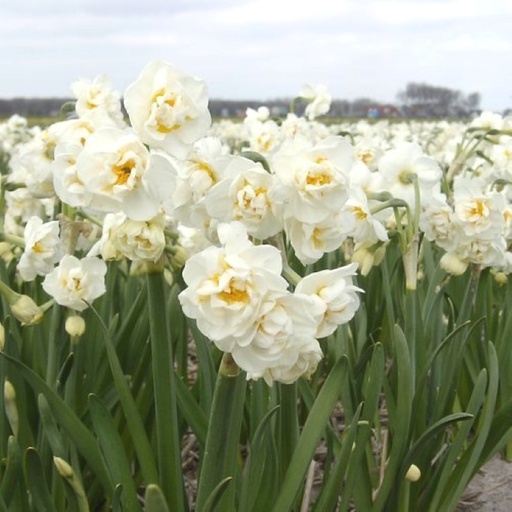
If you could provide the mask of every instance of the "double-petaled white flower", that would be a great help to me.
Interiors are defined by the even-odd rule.
[[[64,253],[64,248],[59,235],[60,230],[58,221],[52,221],[45,223],[39,217],[33,216],[27,222],[24,231],[25,248],[17,267],[22,279],[26,281],[32,281],[38,275],[42,276],[48,274],[53,269],[55,264],[60,260]]]
[[[334,332],[339,325],[346,323],[352,319],[360,304],[359,294],[364,291],[353,284],[353,278],[356,274],[357,264],[353,263],[333,270],[325,270],[312,273],[302,279],[298,284],[295,290],[296,295],[304,294],[312,298],[313,304],[312,311],[317,321],[317,330],[314,337],[322,338]]]
[[[188,317],[196,319],[198,328],[215,343],[220,343],[223,350],[230,352],[237,343],[250,343],[257,330],[257,320],[261,317],[261,308],[270,294],[286,292],[287,283],[281,275],[282,266],[280,252],[274,247],[265,245],[255,246],[248,240],[245,228],[239,223],[219,225],[218,234],[222,247],[209,247],[188,259],[183,270],[183,278],[188,287],[178,296],[184,312]],[[229,338],[228,344],[222,342]]]
[[[506,204],[504,196],[497,192],[490,192],[483,189],[483,184],[475,179],[459,178],[454,181],[454,210],[455,216],[465,234],[470,238],[489,239],[500,237],[504,233],[505,227],[505,221],[503,214]]]
[[[104,294],[106,290],[105,283],[105,277],[107,269],[105,262],[99,258],[87,257],[80,260],[74,256],[66,254],[52,272],[47,274],[42,284],[44,290],[59,304],[73,309],[79,311],[85,310],[94,300]]]
[[[121,211],[134,220],[144,220],[152,218],[156,215],[166,195],[170,196],[173,190],[174,176],[172,164],[164,154],[150,152],[132,131],[110,128],[96,130],[88,139],[83,149],[78,155],[76,161],[76,176],[90,198],[89,207],[100,211],[109,212]]]
[[[100,75],[92,80],[83,78],[78,80],[71,85],[71,89],[77,100],[75,105],[75,109],[79,117],[85,117],[89,116],[99,120],[100,119],[109,120],[122,128],[124,124],[123,115],[121,110],[120,93],[112,88],[111,80],[105,75]]]
[[[166,212],[188,226],[203,229],[209,224],[209,217],[205,205],[205,198],[213,187],[232,172],[228,168],[234,157],[228,154],[220,139],[216,137],[205,137],[195,142],[186,160],[176,162],[176,185],[171,200],[165,203]]]
[[[124,96],[124,103],[134,130],[141,140],[152,147],[164,149],[172,155],[178,158],[184,158],[195,141],[206,135],[211,123],[211,116],[208,110],[208,98],[206,84],[201,80],[185,73],[164,61],[152,60],[143,70],[135,82],[128,87]]]
[[[127,258],[132,261],[151,261],[156,262],[161,256],[165,248],[166,242],[164,230],[165,226],[165,220],[163,214],[158,215],[154,218],[144,221],[131,220],[123,213],[105,215],[103,223],[102,236],[98,243],[91,250],[90,255],[100,254],[104,260]]]
[[[249,235],[261,240],[265,239],[278,233],[282,228],[276,209],[273,203],[271,192],[275,184],[275,176],[265,171],[261,165],[243,157],[234,157],[229,166],[233,171],[230,176],[222,180],[213,187],[205,198],[206,210],[210,216],[222,222],[239,221],[245,225]]]
[[[263,377],[269,386],[275,381],[290,383],[302,376],[309,376],[315,369],[322,356],[322,352],[315,336],[316,330],[316,321],[312,312],[312,301],[308,296],[284,293],[268,299],[261,309],[261,314],[258,320],[256,333],[250,343],[237,343],[232,350],[232,355],[238,366],[247,372],[247,378],[255,380]]]
[[[270,160],[271,167],[278,178],[278,187],[276,187],[275,200],[282,205],[284,218],[293,218],[301,222],[314,223],[322,221],[340,210],[349,196],[349,174],[354,163],[353,148],[347,140],[337,136],[331,136],[314,145],[302,138],[296,138],[283,143]]]
[[[284,229],[287,237],[294,250],[297,257],[304,265],[313,263],[317,261],[325,254],[338,249],[351,233],[354,227],[355,223],[353,215],[344,209],[339,212],[334,212],[328,217],[321,221],[314,223],[310,223],[299,221],[294,218],[287,218],[284,222]]]

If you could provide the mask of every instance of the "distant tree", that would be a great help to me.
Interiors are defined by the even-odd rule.
[[[452,89],[446,87],[436,86],[425,83],[410,82],[406,86],[405,90],[401,91],[397,94],[397,99],[406,109],[412,115],[418,115],[424,117],[452,116],[461,117],[478,107],[480,100],[480,94],[476,92],[472,93],[466,97],[460,90]]]

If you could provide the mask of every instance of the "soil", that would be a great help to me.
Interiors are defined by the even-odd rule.
[[[466,490],[458,507],[456,512],[510,512],[512,509],[512,462],[509,463],[497,455],[493,458],[485,465],[481,469],[473,479]]]

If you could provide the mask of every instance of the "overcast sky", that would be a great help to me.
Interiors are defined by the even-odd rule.
[[[80,77],[91,78],[102,73],[110,77],[116,89],[122,92],[152,58],[164,59],[207,82],[210,98],[262,100],[295,96],[305,83],[327,85],[334,98],[351,100],[364,97],[391,103],[408,82],[421,82],[457,89],[465,94],[481,92],[483,108],[499,111],[512,106],[512,0],[157,0],[0,0],[0,98],[19,97],[70,96],[70,84]]]

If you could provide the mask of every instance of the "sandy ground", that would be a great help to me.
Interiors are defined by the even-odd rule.
[[[473,479],[463,495],[462,500],[456,512],[508,512],[512,511],[512,463],[506,462],[497,455],[485,465]]]

